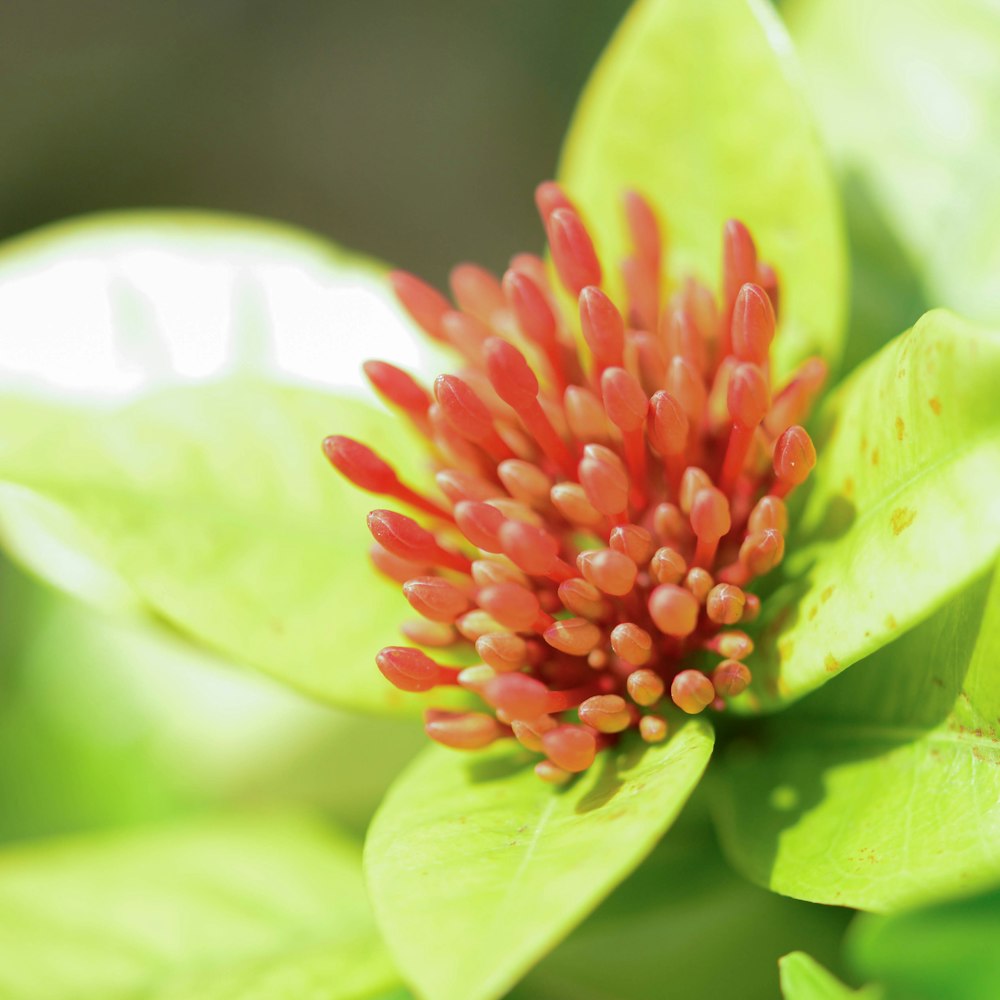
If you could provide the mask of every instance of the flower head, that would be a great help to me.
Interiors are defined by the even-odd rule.
[[[330,462],[359,488],[399,501],[431,526],[395,510],[375,509],[368,517],[374,566],[399,583],[420,620],[403,625],[404,635],[424,648],[473,644],[482,663],[464,668],[439,661],[414,646],[388,646],[376,658],[381,672],[396,688],[417,693],[458,686],[480,697],[480,711],[428,710],[425,729],[431,738],[450,747],[473,750],[508,736],[546,757],[535,769],[543,780],[559,783],[590,766],[599,750],[633,728],[649,743],[665,739],[669,728],[660,708],[670,702],[689,714],[719,709],[750,685],[753,642],[740,626],[758,616],[761,601],[747,587],[782,561],[789,518],[782,498],[803,481],[816,461],[811,439],[800,425],[827,372],[821,359],[810,359],[782,386],[772,386],[770,356],[779,298],[776,272],[759,260],[747,227],[731,220],[722,233],[722,286],[718,297],[692,277],[675,286],[665,280],[663,234],[651,204],[633,191],[623,201],[633,251],[621,264],[626,300],[616,303],[602,287],[605,267],[575,206],[559,186],[547,181],[535,195],[559,286],[539,257],[518,254],[501,280],[472,263],[457,266],[450,277],[455,304],[411,274],[393,274],[396,295],[422,330],[463,357],[458,373],[438,376],[431,391],[385,362],[368,362],[365,370],[376,391],[425,437],[443,501],[407,485],[370,447],[340,435],[327,438],[323,445]]]

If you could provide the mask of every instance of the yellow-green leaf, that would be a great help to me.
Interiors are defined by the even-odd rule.
[[[80,837],[9,849],[0,855],[0,993],[7,1000],[131,1000],[139,995],[150,1000],[302,1000],[360,1000],[380,993],[398,979],[377,935],[364,892],[357,848],[316,821],[301,816],[239,814],[135,833]]]
[[[722,757],[715,787],[720,832],[729,857],[750,878],[777,891],[813,901],[882,911],[988,886],[1000,879],[1000,586],[1000,574],[995,571],[951,601],[945,609],[774,719],[754,739],[737,742]]]
[[[781,285],[781,321],[775,348],[779,376],[807,354],[820,353],[833,360],[839,357],[846,303],[845,254],[837,194],[803,97],[788,38],[769,5],[758,0],[644,0],[633,7],[596,68],[582,96],[566,142],[559,175],[584,210],[610,268],[624,258],[627,247],[619,195],[627,188],[636,187],[656,204],[667,226],[675,276],[693,273],[714,284],[720,273],[722,227],[728,218],[739,218],[751,228],[763,257],[775,266]]]
[[[787,586],[765,598],[759,647],[753,661],[758,697],[766,709],[786,703],[813,689],[922,620],[992,563],[1000,547],[1000,412],[996,391],[1000,380],[1000,336],[941,310],[925,315],[912,330],[893,341],[831,394],[819,415],[816,442],[819,457],[789,539],[785,567]]]
[[[365,865],[375,912],[402,974],[428,1000],[495,1000],[560,940],[641,861],[679,813],[706,766],[712,747],[712,731],[702,719],[673,720],[674,734],[663,744],[645,745],[635,741],[601,755],[592,768],[564,790],[553,789],[534,776],[529,755],[505,742],[486,752],[467,755],[437,747],[428,749],[396,782],[373,821],[365,847]]]

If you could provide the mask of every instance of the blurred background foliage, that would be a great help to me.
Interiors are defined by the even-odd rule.
[[[1,5],[0,126],[5,141],[0,166],[0,237],[54,220],[101,209],[189,206],[275,217],[307,228],[440,282],[456,259],[473,259],[498,268],[516,250],[540,247],[541,239],[532,201],[534,184],[551,175],[576,96],[628,2],[611,0],[583,7],[571,0],[508,0],[503,4],[432,0],[409,4],[390,0],[215,0],[206,2],[19,0]]]

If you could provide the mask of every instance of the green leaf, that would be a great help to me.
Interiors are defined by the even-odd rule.
[[[706,767],[712,745],[712,731],[702,719],[684,720],[665,743],[647,746],[634,741],[602,755],[591,769],[563,791],[540,782],[531,769],[529,755],[506,742],[470,757],[441,748],[429,748],[396,782],[373,821],[365,847],[365,868],[378,920],[404,977],[430,1000],[491,1000],[500,996],[579,921],[640,862],[678,814]]]
[[[829,397],[819,415],[816,442],[819,458],[788,543],[785,574],[792,582],[767,598],[754,670],[757,695],[765,708],[772,708],[802,696],[923,619],[992,563],[1000,546],[1000,422],[995,390],[1000,376],[1000,336],[937,310],[881,351]]]
[[[937,614],[788,711],[774,718],[756,742],[735,743],[720,761],[717,813],[724,846],[736,866],[751,878],[779,892],[821,902],[883,910],[982,887],[1000,879],[1000,683],[1000,573],[995,572],[969,588]]]
[[[1000,995],[1000,953],[996,947],[1000,934],[1000,891],[995,890],[972,898],[950,901],[934,907],[887,917],[861,916],[848,937],[848,955],[853,965],[865,975],[884,983],[886,1000],[979,1000]]]
[[[804,79],[828,145],[848,183],[863,189],[876,214],[887,221],[899,244],[893,267],[912,265],[930,304],[947,306],[984,323],[1000,322],[1000,287],[994,278],[1000,269],[1000,244],[995,235],[1000,213],[1000,146],[997,142],[996,123],[1000,99],[1000,64],[995,56],[1000,42],[1000,10],[994,0],[959,0],[946,6],[924,0],[885,0],[874,5],[866,0],[800,0],[782,5],[801,57]]]
[[[784,1000],[849,1000],[855,998],[866,1000],[877,1000],[882,995],[877,987],[869,987],[856,991],[847,987],[809,955],[799,950],[779,959],[779,965],[781,989]]]
[[[0,965],[0,994],[9,1000],[133,1000],[137,995],[152,1000],[282,1000],[308,996],[323,1000],[359,1000],[386,989],[398,979],[378,939],[365,896],[356,847],[313,820],[291,815],[252,816],[246,813],[144,832],[75,838],[8,850],[0,855],[0,952],[11,959]]]
[[[654,201],[667,227],[675,277],[693,273],[714,284],[720,276],[722,226],[728,218],[739,218],[751,228],[763,258],[775,267],[781,283],[781,325],[775,345],[776,369],[781,376],[806,355],[819,353],[834,361],[840,354],[846,297],[845,249],[835,188],[799,89],[798,77],[784,30],[767,3],[734,0],[688,3],[677,0],[644,0],[631,10],[593,74],[583,94],[565,146],[559,175],[586,212],[610,271],[628,252],[620,208],[620,192],[633,186]]]
[[[698,792],[682,816],[650,856],[609,898],[509,994],[509,1000],[649,1000],[656,997],[738,997],[742,1000],[773,1000],[778,991],[777,957],[792,947],[807,947],[823,955],[825,960],[836,962],[849,912],[790,900],[756,887],[735,874],[721,858],[706,816],[697,815]]]
[[[182,216],[94,223],[15,243],[0,258],[0,381],[0,416],[6,429],[0,448],[0,526],[12,550],[38,573],[88,599],[162,619],[194,642],[260,668],[316,697],[349,707],[412,709],[373,669],[372,654],[395,638],[407,604],[369,569],[364,515],[377,501],[343,482],[321,456],[320,441],[337,430],[377,443],[411,480],[420,480],[419,454],[399,423],[329,390],[334,385],[358,392],[360,358],[383,348],[416,362],[420,355],[370,265],[341,256],[317,241],[265,225]]]
[[[0,559],[0,607],[5,611],[0,643],[0,841],[155,821],[209,807],[278,799],[319,808],[353,831],[363,832],[386,787],[427,739],[410,720],[343,714],[256,674],[215,660],[177,638],[127,619],[103,614],[44,585]],[[355,764],[330,782],[331,769],[350,755]]]

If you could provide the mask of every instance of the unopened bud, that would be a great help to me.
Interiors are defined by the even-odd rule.
[[[698,714],[715,700],[715,691],[712,683],[706,675],[697,670],[689,669],[680,672],[674,679],[671,685],[671,698],[676,705],[688,714]]]
[[[535,752],[544,752],[542,741],[542,734],[556,727],[557,723],[550,715],[542,715],[532,720],[513,720],[512,727],[515,737],[526,748]]]
[[[646,715],[641,718],[639,725],[640,736],[646,743],[655,743],[662,742],[666,737],[668,733],[668,724],[663,718],[653,715]]]
[[[624,322],[617,308],[608,296],[597,287],[584,287],[579,295],[579,310],[583,336],[593,355],[598,371],[610,366],[621,366],[624,346]]]
[[[435,480],[438,486],[453,504],[463,501],[475,501],[482,502],[488,500],[496,494],[497,490],[495,485],[480,477],[462,470],[452,469],[444,469],[435,474]]]
[[[756,284],[748,283],[742,286],[736,298],[732,320],[732,344],[734,353],[740,360],[760,365],[768,360],[770,346],[775,330],[775,317],[771,302],[765,291]]]
[[[475,643],[482,635],[501,630],[502,626],[487,611],[476,608],[462,615],[456,620],[455,625],[461,635],[471,643]]]
[[[425,732],[432,739],[439,743],[452,748],[469,750],[482,748],[489,745],[505,734],[504,730],[494,717],[486,713],[474,712],[456,712],[440,710],[428,710],[425,714]]]
[[[610,638],[612,647],[619,658],[630,665],[639,666],[648,661],[652,653],[652,639],[649,633],[634,623],[628,622],[617,625],[612,631]]]
[[[698,603],[689,591],[672,584],[662,584],[653,590],[649,598],[648,605],[651,616],[658,629],[665,634],[680,638],[691,634],[696,629],[699,609]]]
[[[541,681],[519,673],[499,674],[487,682],[481,689],[481,695],[492,706],[503,711],[512,719],[533,720],[544,713],[548,699],[548,689]]]
[[[731,584],[722,583],[713,587],[706,598],[706,611],[710,620],[716,623],[725,625],[734,624],[741,620],[746,602],[746,594],[738,587]]]
[[[751,674],[748,668],[742,663],[734,659],[727,659],[718,665],[712,672],[712,682],[717,693],[723,697],[734,697],[742,693],[747,687],[751,680]]]
[[[448,422],[457,433],[468,440],[478,443],[483,443],[495,435],[492,416],[486,406],[472,388],[462,379],[453,375],[441,375],[434,381],[434,390],[435,398]]]
[[[514,312],[519,327],[526,338],[543,347],[547,347],[555,342],[557,326],[556,319],[546,296],[530,276],[512,268],[505,273],[502,283],[502,287],[508,303]]]
[[[730,377],[727,398],[729,413],[734,422],[746,428],[754,428],[762,421],[770,406],[770,393],[767,381],[761,369],[756,365],[744,362],[734,368]]]
[[[516,499],[532,505],[544,504],[548,499],[552,484],[551,479],[535,464],[519,459],[509,459],[500,463],[497,468],[497,472],[505,488]]]
[[[389,278],[397,298],[411,317],[433,340],[444,341],[445,337],[441,325],[441,321],[444,314],[452,309],[451,303],[439,292],[415,276],[403,271],[396,271],[389,274]]]
[[[575,615],[590,619],[598,619],[604,617],[609,611],[609,606],[598,588],[583,578],[572,578],[559,584],[558,591],[558,597],[564,607]]]
[[[774,444],[773,458],[774,472],[779,480],[792,485],[798,485],[805,481],[816,462],[816,452],[810,437],[803,427],[795,425],[785,430]]]
[[[471,571],[473,580],[480,588],[504,583],[517,583],[523,585],[527,584],[528,578],[518,569],[504,557],[500,556],[495,558],[484,558],[473,561]]]
[[[560,514],[573,524],[583,527],[597,527],[604,524],[604,516],[590,501],[583,487],[577,483],[562,482],[552,486],[550,493],[550,499]]]
[[[620,367],[610,367],[605,369],[601,377],[601,389],[605,409],[611,422],[624,432],[632,432],[640,430],[645,425],[649,402],[640,384],[628,371]]]
[[[584,457],[579,464],[579,479],[591,504],[604,515],[615,516],[622,514],[627,509],[629,498],[629,479],[621,462],[613,453],[601,446],[588,445]]]
[[[643,527],[633,524],[614,527],[611,532],[609,542],[611,548],[628,556],[634,563],[639,564],[647,562],[653,554],[655,548],[651,534]]]
[[[585,287],[600,285],[602,278],[601,268],[594,246],[586,229],[576,212],[570,208],[560,207],[550,213],[546,221],[546,229],[551,256],[562,283],[571,294],[578,295]]]
[[[566,771],[576,773],[587,769],[593,762],[596,755],[596,740],[592,731],[581,726],[566,724],[555,727],[542,735],[542,741],[545,753],[554,764]]]
[[[740,548],[739,559],[753,577],[767,573],[781,562],[784,554],[784,540],[780,532],[772,528],[748,534]]]
[[[390,492],[400,483],[393,468],[368,447],[348,437],[337,435],[326,437],[323,443],[323,450],[330,463],[346,478],[352,483],[362,489],[375,494],[385,494]]]
[[[632,590],[637,577],[638,569],[635,563],[626,555],[613,549],[600,549],[580,553],[577,559],[577,565],[586,580],[605,593],[614,596],[623,596]]]
[[[506,303],[499,280],[486,269],[474,263],[461,263],[452,268],[449,277],[449,282],[454,298],[460,309],[486,323],[491,323],[495,314],[505,309]]]
[[[543,529],[520,522],[508,520],[500,527],[499,540],[503,551],[519,569],[530,575],[548,575],[557,564],[559,544],[553,536]]]
[[[488,503],[473,501],[462,501],[455,506],[454,515],[457,526],[464,536],[474,545],[486,552],[497,553],[502,550],[499,534],[501,528],[507,521],[503,514],[495,507]]]
[[[541,611],[538,599],[533,592],[515,583],[508,583],[488,587],[479,592],[477,599],[480,606],[502,625],[515,631],[530,631],[538,621]]]
[[[554,621],[543,633],[544,640],[555,649],[573,656],[585,656],[601,641],[601,629],[586,619],[578,617]]]
[[[729,502],[726,496],[718,489],[710,486],[697,492],[691,504],[690,515],[692,529],[698,538],[713,541],[720,539],[729,532],[731,525]]]
[[[404,638],[421,646],[440,648],[451,646],[457,641],[456,631],[450,624],[422,619],[405,620],[400,626],[400,631]]]
[[[704,603],[715,584],[712,575],[706,570],[700,567],[694,567],[687,574],[684,580],[684,586],[694,597],[700,606]]]
[[[727,659],[742,660],[754,652],[754,643],[746,633],[736,630],[718,633],[707,643],[707,647]]]
[[[519,350],[507,341],[494,336],[484,344],[483,352],[488,377],[498,396],[516,411],[521,412],[536,405],[539,389],[538,380],[529,364]]]
[[[390,404],[416,416],[424,416],[431,402],[430,394],[408,373],[384,361],[370,360],[363,363],[364,373],[377,394]]]
[[[695,497],[702,491],[713,487],[712,481],[708,474],[702,469],[691,465],[683,471],[679,496],[681,512],[690,515]]]
[[[573,385],[566,387],[564,398],[564,405],[568,427],[574,438],[581,442],[603,442],[609,439],[608,423],[602,402],[588,389]]]
[[[579,707],[579,715],[581,722],[603,733],[615,733],[623,731],[630,725],[631,720],[626,701],[616,694],[594,696],[585,700]]]
[[[678,584],[683,579],[687,569],[687,563],[679,552],[669,547],[662,547],[655,552],[649,565],[649,573],[655,581],[662,584]]]
[[[627,679],[627,689],[630,696],[639,706],[650,706],[656,703],[663,695],[665,688],[664,682],[660,676],[650,669],[642,669],[631,672]]]
[[[660,390],[651,396],[647,422],[647,434],[654,449],[662,456],[680,454],[686,447],[690,426],[689,418],[679,402],[666,391]]]
[[[430,690],[445,680],[447,671],[419,650],[407,647],[391,646],[382,649],[376,656],[376,663],[382,673],[393,685],[402,690],[410,692],[422,692]]]
[[[410,604],[418,613],[435,622],[452,622],[469,608],[471,603],[466,594],[451,582],[440,577],[422,576],[407,581],[403,586],[403,593]]]
[[[780,498],[766,494],[757,503],[749,515],[748,530],[752,533],[760,532],[766,529],[775,529],[783,535],[787,534],[788,528],[788,520],[787,507]]]
[[[524,639],[518,636],[503,632],[482,634],[476,641],[475,646],[477,653],[483,661],[498,673],[509,673],[520,669],[527,662],[527,646]]]

